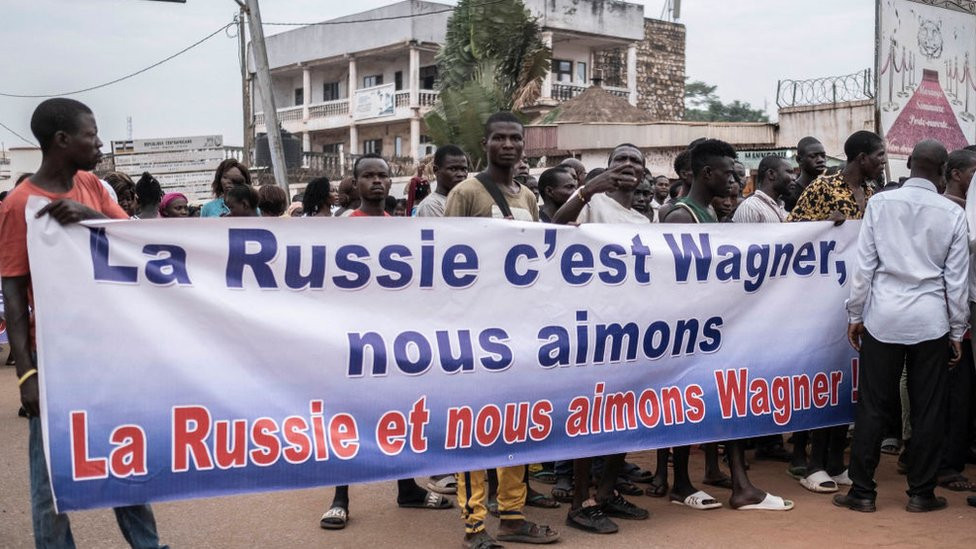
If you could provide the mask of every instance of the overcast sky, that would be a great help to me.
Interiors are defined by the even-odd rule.
[[[187,0],[186,4],[133,0],[3,0],[0,10],[0,93],[27,94],[51,94],[86,88],[137,71],[184,48],[231,21],[238,8],[232,0]],[[814,2],[771,0],[684,0],[680,22],[687,26],[687,76],[717,85],[719,94],[724,101],[739,99],[768,109],[774,119],[776,80],[846,74],[873,66],[874,8],[873,0],[821,0]],[[241,88],[236,39],[222,33],[193,50],[157,68],[113,86],[72,96],[94,108],[103,142],[126,138],[126,116],[132,116],[133,138],[223,134],[228,145],[242,144]],[[264,22],[315,22],[387,4],[394,0],[260,0]],[[31,140],[28,118],[40,99],[0,98],[0,122]],[[644,0],[645,16],[659,18],[665,0]],[[25,145],[20,139],[0,127],[0,143],[7,147]],[[287,28],[268,26],[265,33],[274,34]]]

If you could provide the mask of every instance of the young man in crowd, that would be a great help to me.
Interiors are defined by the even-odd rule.
[[[786,160],[777,156],[771,155],[762,159],[758,168],[756,190],[738,206],[733,216],[733,221],[737,223],[778,223],[785,222],[788,214],[782,205],[782,197],[789,192],[790,186],[793,180],[792,169]]]
[[[825,149],[821,142],[814,137],[808,136],[803,138],[798,142],[796,160],[800,170],[800,174],[791,187],[790,193],[784,197],[785,207],[788,212],[792,210],[804,190],[815,180],[826,172],[826,154]]]
[[[574,221],[579,224],[590,223],[614,223],[647,224],[651,222],[646,215],[634,208],[635,191],[644,180],[645,166],[644,156],[636,146],[629,144],[620,144],[611,151],[607,170],[602,173],[574,192],[553,218],[554,223],[564,224]],[[618,532],[618,527],[609,517],[633,520],[643,520],[649,517],[649,513],[626,500],[614,489],[619,474],[623,472],[625,457],[624,453],[604,457],[602,470],[599,475],[595,497],[589,497],[593,458],[580,458],[573,461],[575,484],[572,504],[566,522],[569,526],[589,532],[605,534]]]
[[[386,199],[392,184],[389,166],[385,159],[376,154],[367,154],[358,158],[353,167],[353,178],[357,187],[357,194],[360,198],[360,206],[347,216],[353,218],[364,217],[392,217],[385,209]],[[397,480],[397,505],[402,508],[413,508],[435,510],[449,509],[453,506],[450,500],[437,493],[427,491],[420,487],[413,478]],[[320,527],[324,529],[336,530],[345,528],[349,518],[349,496],[348,485],[336,486],[335,494],[329,509],[320,518]]]
[[[560,162],[558,166],[569,168],[577,182],[578,186],[582,186],[586,182],[587,170],[584,164],[577,158],[569,157]]]
[[[417,209],[417,217],[443,217],[448,194],[455,186],[467,178],[468,174],[468,160],[463,150],[455,145],[443,145],[434,152],[433,167],[436,183],[436,189],[422,201]]]
[[[717,140],[706,140],[698,143],[691,150],[691,163],[694,181],[689,194],[677,200],[675,206],[661,221],[668,223],[717,223],[718,218],[711,204],[714,197],[727,195],[734,180],[734,162],[737,154],[730,144]],[[726,450],[730,461],[732,489],[730,504],[734,509],[749,510],[776,510],[783,511],[792,509],[793,502],[765,492],[751,484],[746,469],[744,449],[740,441],[726,441]],[[697,491],[691,483],[688,473],[688,447],[674,449],[674,470],[675,482],[671,495],[672,500],[694,508],[703,509],[714,508],[721,505],[704,491]]]
[[[539,209],[534,194],[514,180],[515,169],[522,157],[524,146],[524,127],[516,116],[507,112],[499,112],[490,116],[486,122],[483,142],[487,161],[487,170],[460,183],[449,194],[445,208],[445,217],[476,217],[538,222]],[[525,520],[523,510],[526,502],[525,465],[498,468],[498,507],[501,520],[497,537],[501,541],[532,543],[550,543],[559,539],[558,533],[548,527]],[[457,487],[458,503],[461,508],[465,524],[464,546],[474,549],[489,549],[500,546],[485,530],[485,520],[487,513],[487,489],[486,474],[484,470],[459,473]]]
[[[540,209],[539,217],[542,222],[550,223],[558,210],[562,207],[579,186],[572,169],[563,165],[559,165],[542,173],[539,179],[539,192],[544,204]]]
[[[789,216],[788,221],[821,221],[830,220],[839,225],[848,219],[862,219],[867,201],[875,192],[872,183],[883,173],[886,157],[885,142],[877,135],[868,131],[857,131],[847,139],[844,146],[847,159],[847,164],[843,171],[831,176],[825,175],[819,177],[806,187]],[[813,492],[822,493],[836,492],[839,485],[850,485],[851,481],[844,465],[844,450],[846,445],[847,425],[812,430],[810,434],[811,449],[804,477],[800,479],[801,485]]]
[[[356,182],[355,177],[346,177],[340,181],[338,188],[338,201],[339,207],[334,214],[335,217],[347,217],[360,206],[360,197],[358,193],[358,188]]]
[[[661,207],[668,201],[671,187],[671,182],[667,176],[661,175],[653,179],[653,198],[650,203],[650,207],[653,213],[652,218],[653,223],[660,222],[659,212]]]
[[[26,235],[25,207],[30,196],[40,196],[51,201],[37,213],[38,218],[47,214],[63,225],[91,219],[128,219],[128,215],[108,196],[97,177],[87,171],[95,168],[101,156],[97,127],[91,109],[72,99],[58,98],[44,101],[35,109],[31,121],[31,130],[41,147],[42,161],[37,173],[12,191],[0,206],[0,270],[11,351],[16,361],[16,370],[22,403],[29,417],[29,452],[31,509],[36,547],[75,547],[68,516],[55,510],[43,445],[39,403],[33,299]],[[154,515],[148,504],[114,508],[117,521],[124,537],[133,548],[160,548]],[[57,344],[57,335],[50,334],[46,344]]]
[[[847,494],[834,495],[834,504],[863,512],[875,512],[876,484],[874,480],[886,418],[897,409],[898,385],[903,367],[908,369],[908,391],[911,411],[912,441],[908,472],[908,512],[926,512],[946,508],[946,499],[934,495],[945,427],[948,368],[960,361],[962,341],[970,317],[967,308],[969,263],[968,234],[965,212],[938,195],[936,184],[942,180],[948,158],[945,148],[933,139],[918,143],[909,159],[910,179],[899,189],[879,194],[870,201],[859,233],[856,264],[852,274],[851,294],[847,304],[849,317],[848,336],[851,344],[860,354],[858,394],[850,473],[853,485]]]
[[[650,204],[653,194],[651,181],[649,175],[645,175],[634,190],[633,195],[633,203],[632,208],[646,217],[653,222],[654,210],[650,209]]]
[[[947,383],[947,405],[944,441],[937,478],[939,486],[955,491],[971,491],[976,489],[976,485],[962,474],[965,468],[970,441],[971,410],[974,391],[973,351],[971,341],[963,341],[962,358],[958,365],[949,369]],[[946,187],[943,195],[965,211],[967,193],[976,172],[976,151],[961,149],[949,153],[945,174]],[[964,339],[969,340],[970,336],[968,331]]]

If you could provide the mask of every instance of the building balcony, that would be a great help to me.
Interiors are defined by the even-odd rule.
[[[344,128],[354,123],[363,124],[409,120],[413,117],[413,109],[410,104],[411,98],[411,91],[399,91],[394,94],[394,110],[392,114],[379,117],[354,120],[349,109],[350,102],[347,98],[308,105],[308,117],[304,119],[304,106],[297,106],[278,109],[279,122],[286,131],[297,133]],[[437,102],[439,92],[432,90],[418,90],[418,105],[421,117],[427,113]],[[260,112],[254,115],[255,130],[258,134],[266,131],[264,113]]]
[[[560,102],[569,100],[574,98],[588,88],[588,86],[560,83],[554,83],[552,86],[552,99]],[[602,87],[612,95],[621,97],[627,99],[630,95],[629,90],[625,88],[613,87]]]

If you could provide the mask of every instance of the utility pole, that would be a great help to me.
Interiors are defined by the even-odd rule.
[[[251,32],[253,57],[255,62],[258,87],[261,97],[273,171],[276,183],[285,190],[286,195],[290,196],[280,131],[275,103],[261,18],[258,4],[258,0],[245,0],[249,26]]]
[[[251,91],[249,73],[247,69],[246,42],[246,13],[245,8],[242,4],[238,17],[238,29],[240,64],[241,65],[243,116],[243,164],[250,166],[252,159],[254,133]]]

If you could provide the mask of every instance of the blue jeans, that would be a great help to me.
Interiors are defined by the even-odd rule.
[[[29,420],[29,455],[32,515],[35,544],[38,549],[58,549],[75,547],[68,516],[63,513],[55,513],[53,498],[43,448],[41,420],[32,416]],[[113,508],[122,534],[131,547],[138,549],[166,549],[166,546],[160,546],[153,513],[149,505],[137,505],[125,507]]]

